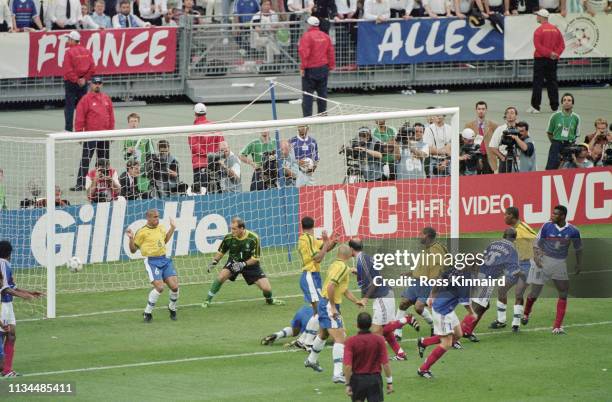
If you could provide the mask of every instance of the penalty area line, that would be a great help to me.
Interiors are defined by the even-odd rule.
[[[186,358],[167,360],[143,362],[83,368],[31,373],[23,374],[23,377],[33,377],[68,374],[73,373],[102,371],[118,369],[142,367],[166,365],[204,361],[251,357],[300,352],[301,350],[286,349],[269,351],[253,352],[207,356],[202,356]],[[587,327],[605,325],[611,325],[612,321],[600,321],[602,322],[580,323],[565,325],[564,328],[572,328]],[[550,327],[538,327],[532,328],[521,329],[521,332],[531,332],[550,331]],[[505,334],[509,334],[509,331],[493,332],[479,333],[478,336],[487,336]],[[415,342],[416,338],[402,340],[402,343],[407,342]]]

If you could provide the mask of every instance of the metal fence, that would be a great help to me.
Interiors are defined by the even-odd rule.
[[[234,101],[245,100],[243,90],[241,98],[231,91],[239,91],[225,82],[268,75],[296,77],[299,70],[299,58],[297,52],[297,43],[305,28],[303,21],[284,13],[273,26],[257,26],[250,23],[207,23],[204,19],[196,17],[190,20],[183,20],[185,25],[180,28],[177,42],[178,54],[175,72],[169,73],[151,73],[108,76],[106,90],[113,96],[119,98],[164,96],[185,94],[195,99],[193,87],[204,82],[208,90],[206,98],[210,101]],[[530,82],[532,75],[532,60],[508,61],[443,62],[406,65],[357,66],[356,59],[357,26],[355,21],[332,22],[329,32],[336,49],[337,68],[330,76],[329,89],[368,89],[446,85],[500,85],[513,83]],[[64,95],[62,78],[0,79],[0,102],[62,100]],[[558,76],[560,81],[587,81],[612,79],[612,58],[591,58],[587,59],[565,59],[559,62]]]

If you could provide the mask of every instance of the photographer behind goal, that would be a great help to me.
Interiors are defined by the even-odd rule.
[[[239,192],[242,190],[241,181],[241,168],[239,158],[231,151],[227,142],[223,141],[219,143],[219,152],[207,153],[208,163],[207,169],[208,171],[208,192],[213,193],[218,193]]]
[[[361,127],[358,131],[358,136],[352,139],[350,146],[343,146],[340,150],[340,154],[346,154],[347,172],[347,176],[357,176],[357,181],[363,181],[368,182],[381,180],[383,175],[382,162],[382,146],[380,142],[373,139],[369,127]]]
[[[504,116],[506,124],[499,126],[495,131],[489,144],[489,149],[498,157],[499,161],[498,173],[525,172],[536,170],[535,150],[534,145],[529,135],[529,126],[525,121],[516,122],[518,114],[517,108],[511,106],[506,109]]]
[[[423,124],[419,123],[415,123],[413,127],[410,127],[410,123],[406,122],[400,129],[397,135],[396,140],[397,145],[396,152],[400,154],[395,156],[396,161],[396,177],[398,180],[405,179],[415,179],[426,178],[424,167],[424,159],[429,156],[429,146],[423,141],[423,137],[425,128]]]
[[[479,135],[477,136],[473,130],[469,128],[465,128],[461,134],[463,144],[460,150],[460,175],[473,175],[482,174],[484,168],[483,155],[480,148],[480,145],[483,140],[483,137]]]

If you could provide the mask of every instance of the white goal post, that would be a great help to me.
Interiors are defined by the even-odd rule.
[[[221,132],[228,138],[241,138],[256,137],[258,132],[265,129],[275,133],[294,133],[297,126],[308,125],[329,157],[337,156],[337,146],[345,143],[353,137],[356,127],[373,124],[376,120],[386,120],[398,124],[409,119],[425,119],[430,116],[445,115],[451,127],[452,135],[450,173],[450,186],[444,192],[450,192],[449,219],[450,230],[447,236],[455,239],[459,237],[459,154],[460,144],[459,107],[453,107],[431,109],[337,115],[279,120],[236,122],[200,125],[130,129],[122,129],[110,131],[84,132],[61,132],[49,134],[46,141],[46,210],[47,214],[46,229],[46,261],[42,264],[46,267],[47,293],[46,318],[56,318],[56,296],[58,292],[56,268],[66,262],[57,260],[56,247],[58,243],[57,211],[55,205],[55,190],[58,178],[58,169],[63,169],[63,164],[58,161],[71,158],[70,169],[74,167],[73,161],[77,158],[71,150],[77,150],[77,141],[100,140],[122,140],[130,138],[150,138],[156,142],[161,139],[187,137],[187,135]],[[188,166],[189,157],[185,156],[184,165]],[[332,174],[337,170],[330,168],[326,174]],[[341,175],[338,180],[334,180],[336,184],[341,184]],[[72,144],[69,149],[65,144]]]

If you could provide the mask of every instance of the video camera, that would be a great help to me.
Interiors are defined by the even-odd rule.
[[[403,146],[406,146],[410,144],[410,141],[415,141],[416,139],[415,128],[410,126],[407,122],[400,128],[396,137],[396,142]]]
[[[608,142],[603,148],[602,153],[602,162],[603,166],[612,166],[612,142]]]
[[[569,142],[564,142],[560,151],[560,153],[562,160],[571,161],[572,159],[572,155],[577,156],[581,153],[583,147],[578,145],[574,145],[573,143]]]
[[[264,189],[274,188],[277,186],[278,172],[278,163],[275,150],[270,152],[265,152],[262,154],[261,177],[263,181],[264,185]]]
[[[510,147],[514,146],[515,142],[512,136],[520,136],[520,133],[517,127],[508,127],[507,129],[502,132],[502,136],[501,143],[502,144],[509,148]]]

